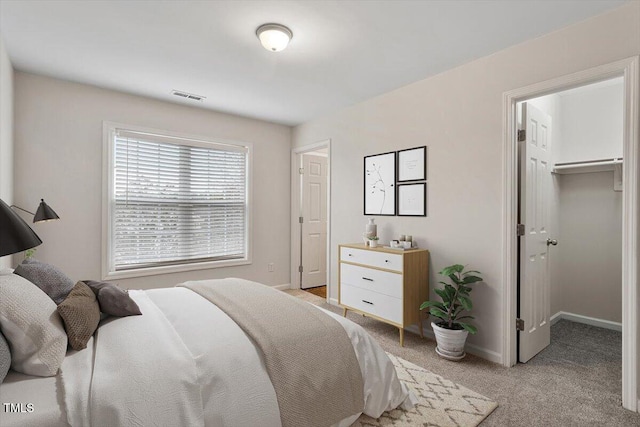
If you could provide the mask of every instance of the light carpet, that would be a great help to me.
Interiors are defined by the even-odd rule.
[[[396,368],[399,379],[405,383],[418,396],[419,402],[411,411],[399,409],[384,413],[380,418],[376,419],[363,415],[352,425],[358,427],[369,427],[392,426],[402,427],[427,426],[450,427],[475,427],[481,422],[497,407],[497,403],[483,396],[392,354],[387,353]]]

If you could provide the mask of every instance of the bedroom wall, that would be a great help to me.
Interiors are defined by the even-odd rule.
[[[331,138],[332,190],[331,199],[331,266],[337,265],[337,245],[341,242],[358,242],[366,221],[362,211],[363,175],[362,156],[422,145],[428,145],[428,217],[421,218],[377,217],[383,240],[402,233],[414,235],[420,246],[431,251],[430,274],[432,285],[437,283],[435,272],[452,263],[459,262],[481,271],[485,280],[473,290],[474,313],[480,333],[469,337],[470,350],[494,361],[501,360],[502,315],[501,296],[506,284],[502,282],[502,182],[503,92],[632,56],[640,54],[640,2],[632,2],[610,12],[510,48],[293,128],[293,145],[298,147]],[[332,270],[330,296],[337,298],[337,276],[335,266]]]
[[[13,203],[13,137],[14,117],[13,113],[14,71],[4,44],[2,37],[0,35],[0,199],[10,205]],[[11,266],[11,256],[0,257],[0,268],[6,268]]]
[[[33,225],[44,242],[38,249],[34,257],[57,266],[75,280],[101,277],[102,188],[102,121],[106,120],[181,133],[253,143],[253,263],[249,265],[125,279],[114,281],[128,288],[168,287],[184,281],[226,277],[241,277],[273,285],[289,284],[289,276],[290,190],[290,127],[122,93],[22,72],[15,72],[15,204],[35,209],[41,197],[59,214],[61,220]],[[267,264],[275,263],[275,272],[267,273]]]

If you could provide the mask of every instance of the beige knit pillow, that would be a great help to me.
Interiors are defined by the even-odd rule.
[[[52,376],[56,374],[65,356],[67,348],[67,339],[60,316],[56,311],[56,304],[40,289],[35,285],[22,277],[15,274],[1,274],[0,279],[0,328],[9,343],[11,350],[11,367],[15,370],[24,374],[42,376]]]
[[[84,282],[77,282],[66,298],[58,305],[57,309],[64,322],[65,328],[68,338],[70,346],[75,350],[81,350],[87,347],[87,343],[96,330],[100,320],[100,311],[98,302],[93,291]]]

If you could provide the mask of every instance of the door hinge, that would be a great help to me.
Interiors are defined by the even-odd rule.
[[[516,321],[516,329],[519,331],[524,331],[525,323],[523,319],[517,318]]]
[[[301,215],[299,218],[299,223],[302,224],[303,222],[303,218]]]
[[[526,140],[526,130],[518,130],[517,135],[517,140],[518,142],[522,142]]]
[[[303,266],[299,266],[298,271],[299,273],[303,273]]]
[[[525,233],[525,225],[523,224],[517,224],[517,236],[523,236]]]
[[[304,174],[304,168],[299,168],[299,174],[302,174],[300,175]]]

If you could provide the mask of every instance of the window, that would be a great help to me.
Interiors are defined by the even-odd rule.
[[[108,231],[107,270],[104,277],[124,277],[156,273],[160,270],[181,270],[248,263],[248,180],[249,146],[217,143],[119,127],[111,125],[107,130],[109,164],[107,226]]]

